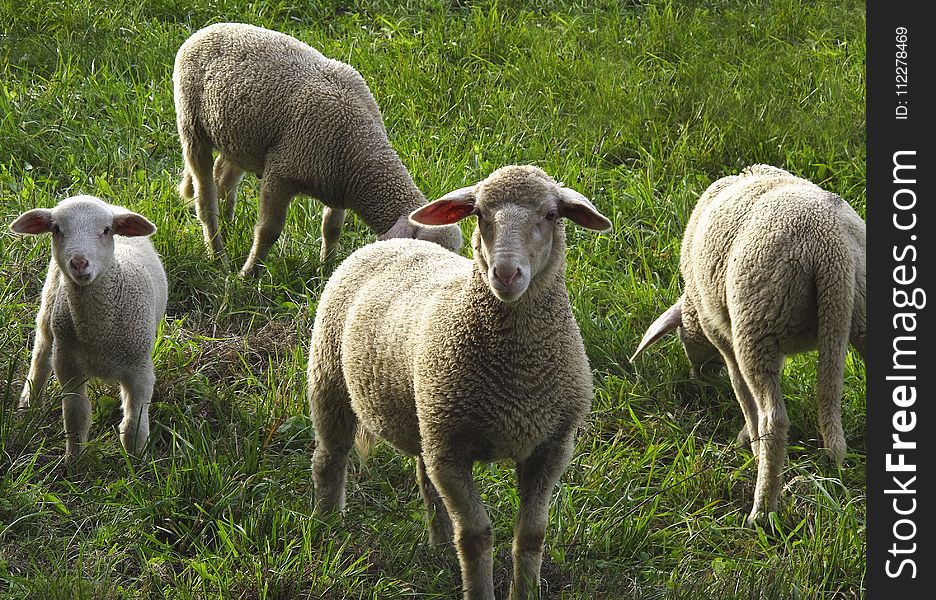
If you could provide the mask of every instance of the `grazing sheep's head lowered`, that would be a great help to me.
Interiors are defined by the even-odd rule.
[[[65,199],[52,209],[38,208],[27,211],[18,217],[10,226],[13,231],[22,234],[35,234],[52,233],[52,253],[59,268],[71,281],[80,286],[89,285],[102,273],[108,270],[114,259],[114,235],[133,236],[148,236],[156,231],[155,225],[141,215],[112,206],[93,196],[83,195]]]
[[[478,184],[453,191],[411,213],[410,220],[418,225],[437,226],[451,225],[471,215],[477,216],[478,222],[472,238],[475,258],[480,274],[496,298],[509,303],[519,299],[539,275],[563,264],[558,258],[564,255],[564,223],[560,217],[565,217],[585,228],[606,232],[612,225],[582,194],[562,186],[540,169],[528,165],[499,168]]]

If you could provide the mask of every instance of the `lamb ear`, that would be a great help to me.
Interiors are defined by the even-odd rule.
[[[647,348],[668,333],[679,327],[682,323],[682,299],[680,299],[656,319],[646,331],[636,351],[629,359],[631,362]]]
[[[28,211],[19,216],[10,226],[11,230],[17,233],[24,234],[39,234],[51,232],[53,225],[51,209],[37,208]]]
[[[409,216],[409,220],[414,224],[436,226],[453,224],[473,214],[475,209],[475,185],[458,189],[448,193],[436,200],[412,212]]]
[[[115,234],[129,237],[144,236],[152,235],[156,230],[156,226],[143,216],[133,212],[128,211],[115,214],[113,219],[112,230]]]
[[[559,210],[560,215],[570,219],[577,224],[588,229],[603,232],[610,230],[612,225],[610,221],[596,209],[594,205],[582,194],[569,188],[561,188],[561,196]]]

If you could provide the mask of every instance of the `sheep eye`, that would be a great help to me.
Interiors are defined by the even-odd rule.
[[[60,234],[61,232],[61,230],[59,226],[57,225],[53,225],[51,230],[53,234]]]
[[[103,235],[106,235],[110,233],[111,228],[109,226],[104,228]]]
[[[555,210],[551,210],[546,213],[545,218],[546,220],[553,221],[557,218],[558,214],[559,213]]]

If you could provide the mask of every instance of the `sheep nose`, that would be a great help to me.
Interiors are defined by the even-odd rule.
[[[506,276],[502,270],[499,274],[497,267],[493,266],[493,273],[496,279],[507,288],[521,275],[521,270],[518,266],[513,272],[509,268],[504,270],[507,272]]]
[[[76,257],[69,260],[69,265],[72,270],[77,273],[83,273],[87,270],[89,263],[87,259],[83,257]]]

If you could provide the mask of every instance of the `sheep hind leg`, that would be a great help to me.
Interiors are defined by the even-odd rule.
[[[122,382],[120,386],[123,412],[123,418],[119,428],[121,443],[128,454],[141,457],[146,446],[149,436],[149,411],[155,380],[151,364],[146,371],[135,379]]]
[[[416,459],[417,478],[421,495],[426,509],[429,526],[429,540],[431,545],[443,545],[453,542],[453,530],[451,521],[442,499],[427,473],[424,461],[421,455]]]
[[[230,226],[233,220],[236,202],[236,197],[239,186],[246,172],[226,159],[223,154],[219,154],[214,162],[213,176],[218,192],[219,197],[223,198],[223,208],[224,222],[226,226]]]
[[[258,220],[254,233],[254,238],[250,253],[240,272],[241,277],[255,276],[259,271],[261,264],[280,235],[285,225],[289,204],[295,194],[293,189],[281,179],[270,173],[266,173],[262,179]]]
[[[191,178],[194,188],[196,213],[202,225],[206,243],[216,257],[225,260],[225,253],[223,243],[219,230],[219,219],[217,189],[213,178],[212,152],[210,147],[189,145],[182,148],[187,172]],[[183,178],[183,185],[187,182]]]
[[[350,398],[340,373],[329,373],[327,369],[320,368],[321,362],[316,360],[313,345],[313,354],[310,358],[308,377],[308,393],[310,408],[316,439],[312,461],[315,513],[320,514],[342,511],[345,506],[347,473],[350,453],[353,447],[357,426],[357,419],[351,407]]]
[[[841,465],[845,457],[847,450],[842,424],[841,411],[843,380],[847,350],[847,340],[842,336],[840,340],[820,339],[820,343],[817,374],[817,399],[820,431],[827,451],[837,465]]]
[[[783,357],[779,355],[773,360],[758,360],[757,356],[762,356],[764,348],[739,350],[739,363],[744,377],[758,404],[758,427],[759,449],[753,508],[747,520],[748,525],[765,522],[769,513],[777,511],[781,487],[782,473],[785,460],[789,420],[780,387],[780,372],[782,367]]]
[[[437,452],[432,456],[424,456],[426,471],[442,498],[453,523],[454,539],[461,569],[464,600],[494,600],[493,575],[493,537],[492,524],[472,479],[472,461],[451,459],[457,455],[455,451],[436,447]],[[424,447],[432,447],[431,441],[426,440]],[[437,457],[448,457],[441,460]]]
[[[346,210],[326,206],[323,210],[322,217],[322,242],[320,256],[320,261],[322,265],[329,265],[333,263],[337,255],[338,249],[338,242],[345,219],[346,215]]]
[[[549,506],[552,492],[568,465],[571,458],[574,442],[571,433],[567,438],[557,443],[553,442],[541,446],[529,458],[518,465],[517,470],[520,504],[515,527],[512,553],[513,559],[513,575],[509,598],[513,600],[526,600],[538,597],[542,561]]]

